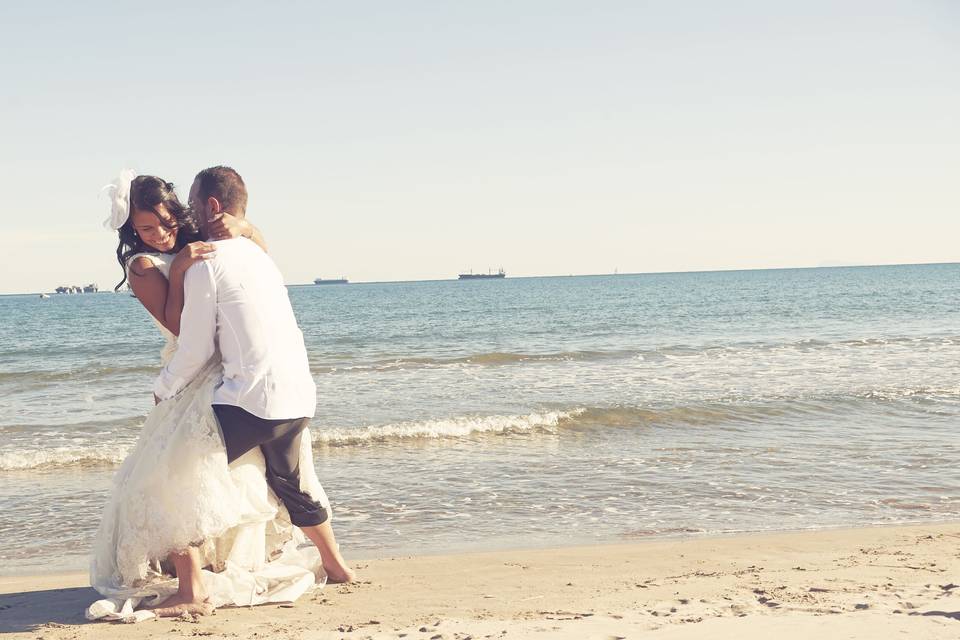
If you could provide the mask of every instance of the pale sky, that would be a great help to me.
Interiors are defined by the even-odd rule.
[[[126,166],[175,181],[184,200],[197,169],[227,163],[243,174],[250,192],[249,218],[262,229],[289,284],[342,275],[353,281],[455,278],[458,272],[503,267],[511,276],[899,263],[960,261],[960,4],[952,0],[658,1],[384,1],[377,2],[163,3],[49,2],[0,4],[0,188],[0,292],[51,291],[56,285],[95,282],[109,289],[120,279],[115,233],[101,227],[109,206],[98,190]]]

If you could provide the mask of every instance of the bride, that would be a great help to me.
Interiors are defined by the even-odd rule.
[[[156,405],[145,421],[137,443],[114,477],[111,497],[105,507],[95,540],[90,569],[91,585],[106,598],[89,606],[86,617],[133,620],[159,615],[178,615],[228,605],[247,605],[294,600],[317,583],[353,581],[354,577],[335,546],[318,551],[290,521],[289,513],[266,484],[264,457],[257,447],[228,465],[223,441],[211,407],[211,396],[223,373],[217,354],[179,395]],[[191,265],[212,255],[216,246],[201,241],[195,222],[176,196],[173,185],[159,178],[125,172],[111,185],[112,213],[108,223],[120,233],[117,256],[125,275],[118,288],[128,279],[133,292],[154,319],[166,341],[160,360],[166,364],[176,350],[183,306],[183,276]],[[305,432],[299,453],[302,490],[330,512],[329,501],[315,474],[309,434]],[[211,240],[245,236],[266,248],[259,231],[243,219],[224,214],[209,230]],[[179,584],[172,567],[187,549],[199,554],[204,568],[200,585]],[[198,589],[207,599],[203,605],[182,605],[196,600]],[[154,608],[151,613],[133,610],[141,605]]]

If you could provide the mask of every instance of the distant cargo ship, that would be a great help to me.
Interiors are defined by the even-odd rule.
[[[332,284],[348,284],[348,280],[342,277],[338,279],[330,279],[316,278],[313,283],[319,285]]]
[[[462,280],[487,279],[501,279],[506,277],[505,271],[501,268],[497,273],[477,274],[472,273],[463,274],[459,274],[459,279]]]

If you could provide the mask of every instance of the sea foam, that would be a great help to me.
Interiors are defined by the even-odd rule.
[[[568,411],[553,411],[515,415],[489,415],[461,416],[423,421],[411,421],[357,428],[312,429],[314,442],[334,446],[355,445],[388,441],[423,438],[427,439],[463,437],[476,434],[497,434],[530,432],[540,430],[551,430],[583,413],[585,409],[578,408]]]

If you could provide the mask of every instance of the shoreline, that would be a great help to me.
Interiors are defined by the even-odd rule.
[[[914,527],[960,525],[960,520],[926,520],[890,523],[873,523],[858,525],[844,524],[812,527],[800,529],[710,531],[655,534],[618,539],[602,540],[583,539],[560,543],[548,540],[522,545],[507,543],[490,547],[467,548],[463,547],[448,547],[433,551],[413,548],[398,548],[384,553],[373,555],[364,551],[352,554],[347,545],[343,547],[352,560],[363,563],[404,558],[430,558],[444,556],[468,556],[476,554],[494,553],[517,554],[534,551],[560,551],[570,549],[616,547],[624,545],[643,545],[681,541],[705,541],[766,536],[845,531],[856,531],[878,529],[894,529],[904,527]],[[0,594],[4,593],[2,586],[5,579],[44,580],[51,577],[87,576],[86,566],[73,568],[68,566],[59,569],[41,570],[28,569],[6,573],[0,566]],[[85,556],[81,565],[86,565],[90,557]]]
[[[0,631],[13,638],[65,639],[179,637],[242,638],[284,637],[323,640],[330,638],[541,638],[762,638],[776,632],[783,639],[823,637],[878,638],[906,633],[927,638],[957,637],[960,623],[960,522],[699,536],[553,548],[392,557],[354,561],[361,582],[350,585],[331,585],[306,595],[292,606],[276,605],[222,610],[195,623],[163,619],[134,626],[82,621],[82,609],[96,597],[82,573],[0,577]]]

